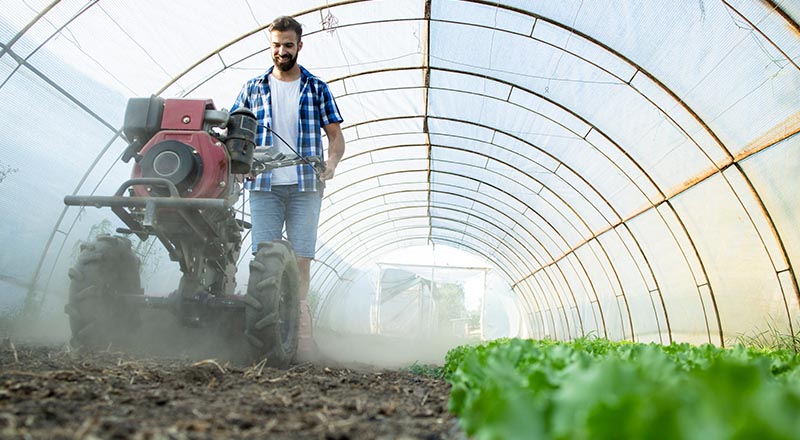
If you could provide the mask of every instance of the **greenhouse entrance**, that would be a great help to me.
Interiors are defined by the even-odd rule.
[[[471,268],[465,267],[379,264],[379,284],[376,292],[373,334],[429,338],[440,336],[478,340],[482,339],[483,306],[485,301],[487,268]],[[470,290],[468,299],[467,288]]]

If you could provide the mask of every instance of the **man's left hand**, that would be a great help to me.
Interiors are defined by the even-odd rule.
[[[332,179],[334,176],[336,167],[331,164],[330,165],[330,161],[326,161],[326,163],[325,167],[320,174],[320,178],[322,181],[326,181]]]

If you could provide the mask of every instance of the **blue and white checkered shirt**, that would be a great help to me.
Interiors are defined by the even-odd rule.
[[[304,157],[323,156],[321,128],[329,124],[343,121],[333,96],[325,82],[314,76],[300,65],[301,75],[297,147],[299,154]],[[272,146],[272,132],[266,128],[272,126],[271,94],[268,79],[274,67],[270,67],[265,73],[246,82],[232,107],[230,112],[241,107],[249,108],[255,115],[258,122],[256,146]],[[312,166],[305,164],[297,165],[298,191],[318,191],[319,184]],[[245,188],[254,191],[271,191],[271,172],[266,172],[257,176],[254,181],[249,180],[245,182]]]

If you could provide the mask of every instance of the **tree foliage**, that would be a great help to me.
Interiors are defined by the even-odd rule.
[[[440,323],[449,325],[451,319],[465,318],[467,315],[465,304],[465,296],[463,286],[455,283],[434,283],[433,290],[433,297],[435,302]]]

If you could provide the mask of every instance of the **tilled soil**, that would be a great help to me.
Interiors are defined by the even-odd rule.
[[[403,370],[384,370],[371,367],[346,367],[330,362],[298,364],[286,370],[272,369],[262,365],[234,366],[219,360],[159,357],[108,351],[85,353],[70,351],[66,346],[25,344],[5,339],[0,346],[0,438],[19,439],[37,438],[58,439],[163,439],[250,438],[290,439],[307,438],[343,439],[427,439],[464,438],[456,419],[446,411],[450,387],[444,380]]]

